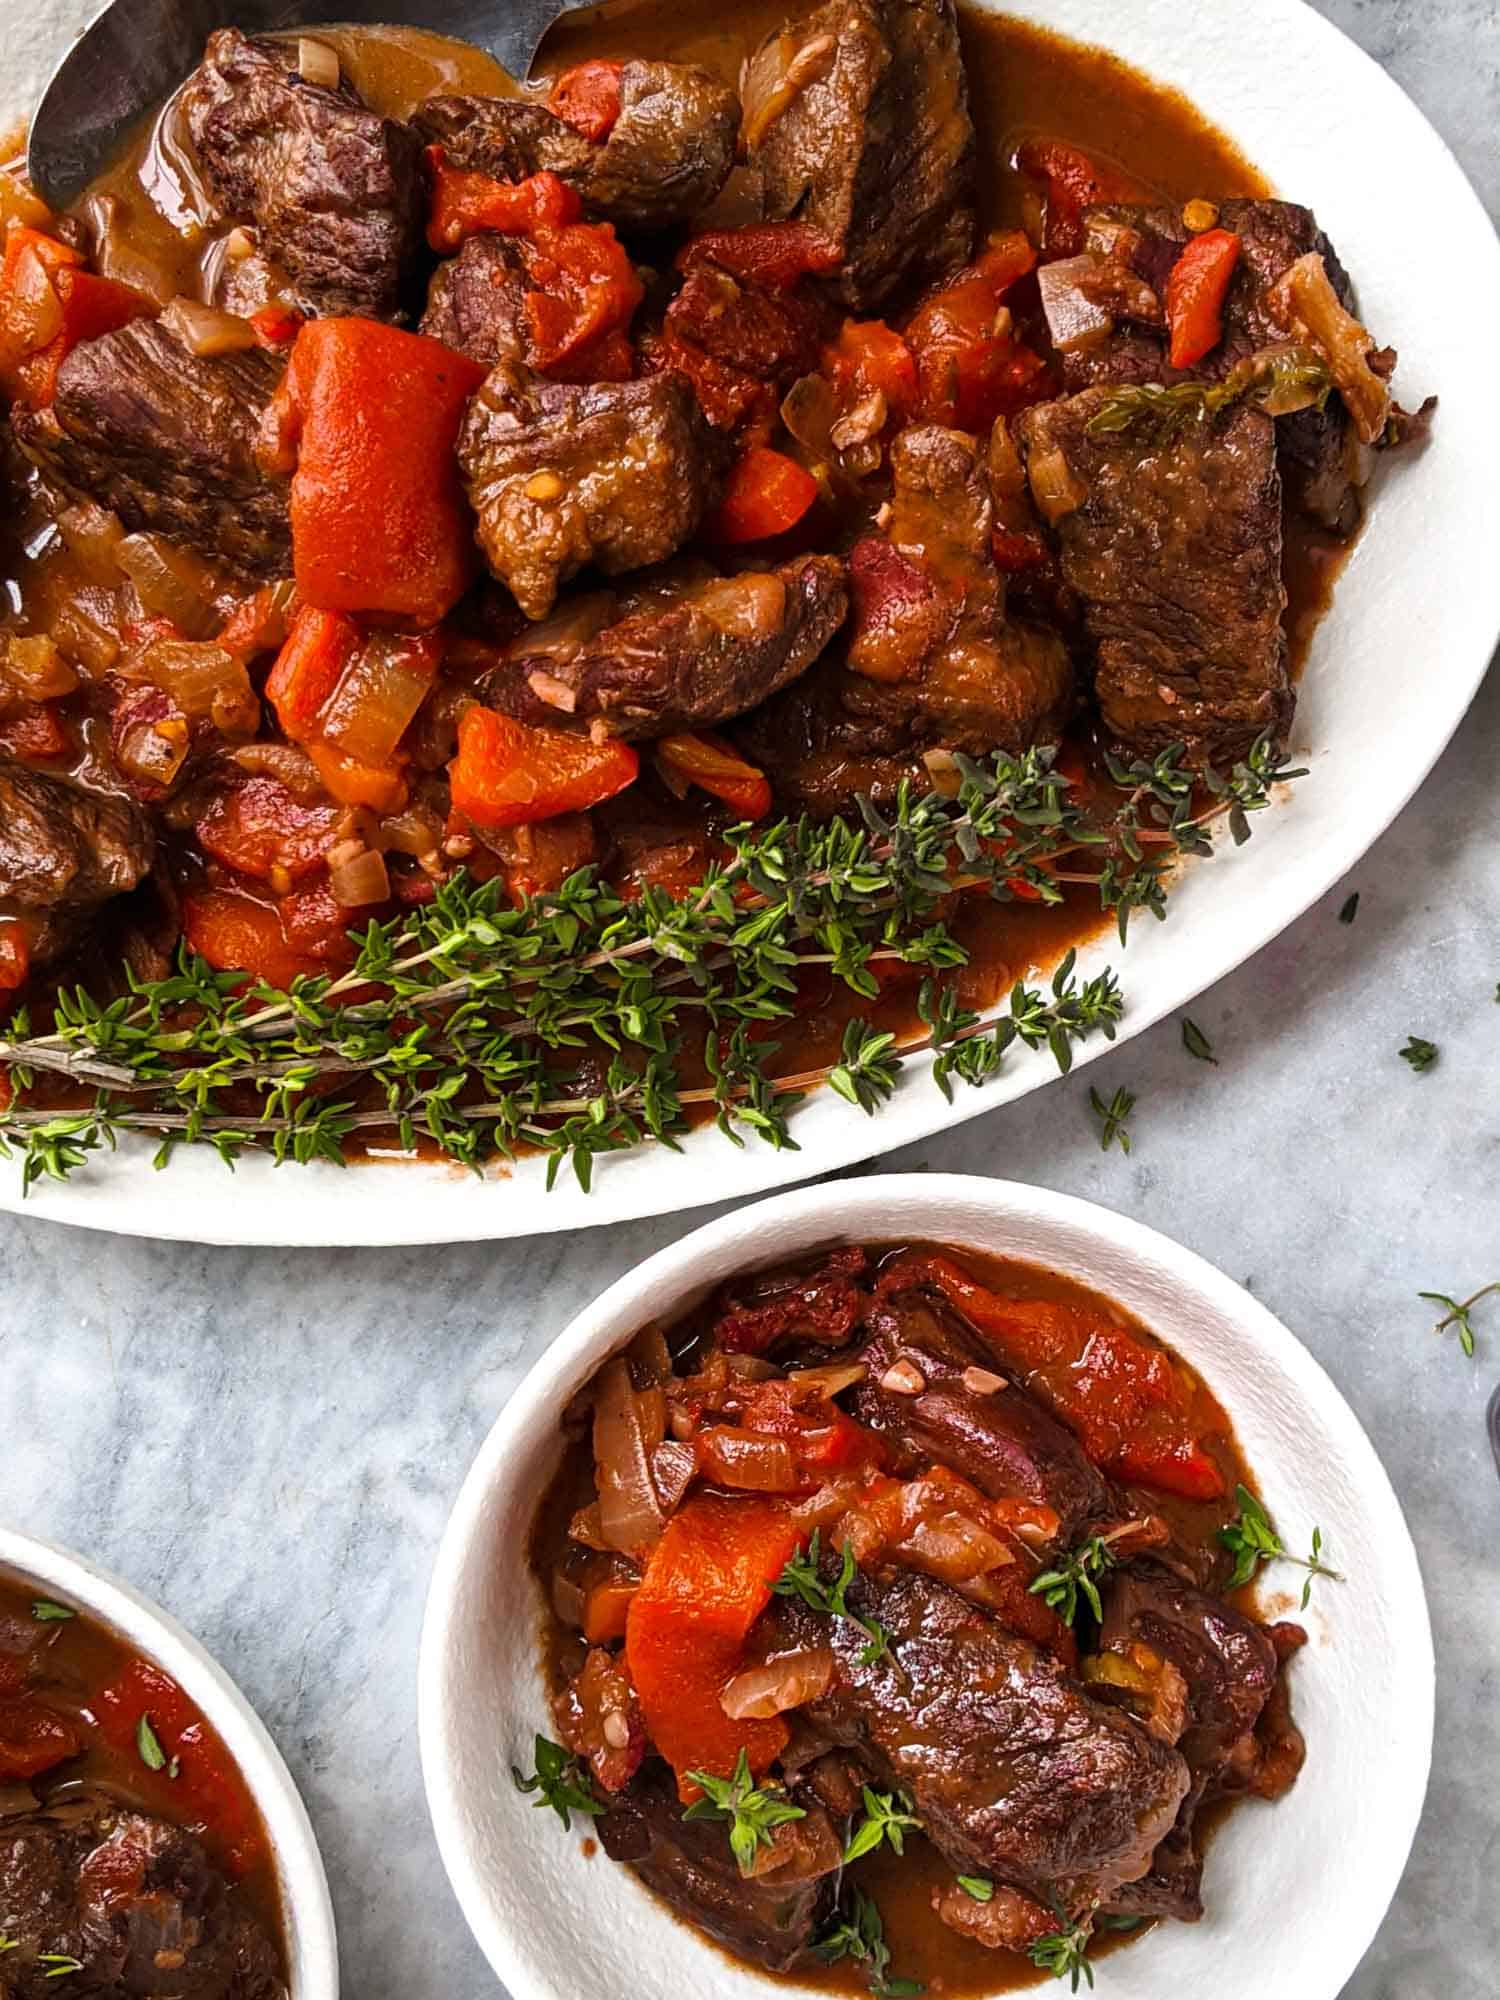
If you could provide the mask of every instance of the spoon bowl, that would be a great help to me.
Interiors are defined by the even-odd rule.
[[[589,0],[425,0],[232,0],[111,0],[63,56],[42,94],[28,130],[28,176],[37,193],[55,209],[65,209],[112,160],[149,111],[181,83],[197,63],[208,35],[216,28],[233,25],[253,34],[313,25],[408,25],[471,42],[488,52],[513,78],[525,78],[548,27]]]

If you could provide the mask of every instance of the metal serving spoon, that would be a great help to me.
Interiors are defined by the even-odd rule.
[[[54,208],[63,209],[108,165],[147,113],[181,83],[199,61],[205,40],[214,28],[233,25],[253,33],[308,25],[383,24],[419,27],[474,43],[492,55],[511,76],[524,79],[546,30],[558,19],[589,4],[591,0],[112,0],[64,56],[42,95],[30,127],[27,171],[33,188]]]

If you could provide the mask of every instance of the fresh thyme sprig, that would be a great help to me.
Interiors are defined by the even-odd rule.
[[[1135,1095],[1121,1085],[1106,1104],[1096,1087],[1089,1088],[1089,1106],[1101,1123],[1100,1148],[1107,1151],[1117,1141],[1124,1154],[1129,1155],[1133,1146],[1127,1122],[1136,1105]]]
[[[1125,436],[1143,447],[1160,446],[1237,403],[1248,402],[1273,414],[1289,414],[1298,408],[1323,407],[1334,385],[1327,361],[1313,348],[1287,344],[1246,358],[1217,383],[1187,381],[1169,385],[1152,382],[1119,387],[1100,399],[1084,428],[1093,437]]]
[[[849,1864],[874,1851],[886,1840],[898,1856],[904,1854],[904,1838],[906,1829],[921,1829],[923,1822],[914,1814],[912,1800],[903,1793],[879,1794],[865,1785],[861,1794],[866,1816],[858,1827],[853,1831],[844,1849],[843,1862]]]
[[[847,1540],[842,1544],[840,1573],[832,1584],[825,1584],[819,1574],[820,1531],[814,1528],[805,1552],[790,1557],[770,1587],[775,1594],[799,1598],[812,1610],[853,1623],[866,1633],[869,1642],[858,1654],[861,1665],[871,1665],[888,1656],[890,1649],[889,1634],[876,1618],[862,1616],[847,1607],[846,1591],[859,1572],[851,1543]]]
[[[1415,1072],[1421,1074],[1433,1067],[1438,1060],[1439,1052],[1437,1045],[1422,1036],[1410,1035],[1399,1053]]]
[[[690,1770],[685,1776],[699,1786],[704,1795],[685,1810],[683,1819],[712,1819],[729,1821],[729,1843],[742,1875],[750,1875],[758,1847],[771,1845],[774,1828],[807,1817],[804,1809],[792,1804],[781,1787],[768,1784],[757,1788],[750,1772],[746,1750],[741,1749],[732,1774],[727,1780],[703,1770]]]
[[[1483,1286],[1462,1301],[1458,1301],[1448,1295],[1434,1291],[1422,1291],[1417,1295],[1424,1300],[1446,1307],[1445,1315],[1435,1325],[1433,1331],[1438,1334],[1445,1332],[1449,1326],[1456,1326],[1461,1349],[1466,1358],[1473,1358],[1476,1350],[1476,1339],[1471,1317],[1474,1307],[1489,1295],[1500,1294],[1500,1279]]]
[[[1307,1609],[1314,1575],[1340,1582],[1346,1581],[1343,1574],[1322,1562],[1323,1540],[1320,1528],[1314,1527],[1309,1557],[1300,1559],[1287,1551],[1261,1502],[1242,1484],[1238,1484],[1235,1495],[1239,1509],[1236,1519],[1219,1530],[1218,1540],[1237,1559],[1228,1585],[1232,1590],[1246,1584],[1259,1566],[1277,1559],[1289,1561],[1308,1571],[1301,1598],[1301,1608]]]
[[[880,2000],[899,2000],[899,1996],[918,1995],[925,1990],[921,1982],[889,1976],[891,1952],[884,1939],[883,1922],[873,1900],[851,1884],[847,1892],[847,1909],[841,1912],[829,1930],[815,1942],[813,1949],[829,1963],[848,1957],[865,1965],[871,1992]]]
[[[1031,1962],[1040,1969],[1050,1972],[1056,1979],[1069,1978],[1071,1991],[1076,1994],[1082,1981],[1092,1990],[1094,1983],[1094,1971],[1087,1955],[1091,1936],[1089,1927],[1084,1921],[1070,1921],[1059,1907],[1056,1912],[1059,1929],[1032,1944],[1028,1952]]]
[[[1124,935],[1136,910],[1164,916],[1168,873],[1181,856],[1210,853],[1209,825],[1222,817],[1237,842],[1280,783],[1300,776],[1264,738],[1228,773],[1192,771],[1178,749],[1109,769],[1121,797],[1109,816],[1076,801],[1049,748],[979,764],[960,758],[957,797],[903,790],[888,815],[861,801],[860,819],[735,828],[724,860],[681,900],[653,888],[628,904],[586,867],[553,894],[513,910],[498,881],[480,885],[460,874],[437,888],[433,901],[358,934],[356,963],[338,977],[299,977],[285,993],[212,968],[184,948],[174,972],[103,1003],[79,988],[59,991],[45,1032],[18,1013],[0,1043],[10,1095],[0,1112],[0,1150],[20,1154],[23,1186],[68,1177],[128,1133],[154,1136],[164,1166],[179,1145],[210,1145],[228,1164],[250,1149],[280,1161],[342,1163],[349,1139],[383,1136],[409,1152],[425,1141],[470,1167],[529,1148],[547,1154],[549,1186],[566,1163],[587,1189],[596,1157],[653,1141],[673,1146],[701,1107],[738,1143],[748,1131],[776,1148],[796,1145],[787,1120],[799,1100],[822,1082],[870,1112],[890,1097],[906,1059],[928,1050],[939,1087],[988,1082],[1014,1046],[1047,1047],[1065,1070],[1079,1041],[1117,1027],[1124,999],[1111,971],[1080,983],[1069,953],[1046,990],[1018,985],[990,1019],[960,1005],[955,979],[968,954],[944,923],[944,899],[960,888],[1057,904],[1077,885],[1091,886]],[[881,970],[899,962],[921,968],[921,1039],[904,1045],[864,1020],[850,1021],[838,1059],[790,1074],[777,1067],[774,1025],[798,1013],[798,974],[820,969],[862,1000],[879,998]],[[61,1105],[38,1084],[46,1076],[92,1097]]]
[[[1118,1537],[1133,1530],[1136,1524],[1129,1523],[1106,1534],[1090,1537],[1061,1559],[1053,1568],[1038,1575],[1029,1586],[1029,1593],[1038,1595],[1070,1628],[1076,1622],[1080,1595],[1096,1620],[1102,1622],[1104,1614],[1096,1580],[1118,1563],[1111,1544]]]
[[[535,1768],[532,1774],[524,1776],[518,1766],[512,1764],[511,1773],[516,1789],[524,1794],[538,1793],[532,1804],[538,1808],[550,1808],[557,1813],[565,1830],[571,1830],[571,1814],[575,1811],[589,1817],[600,1816],[606,1808],[595,1796],[586,1766],[562,1746],[538,1733],[534,1743]]]

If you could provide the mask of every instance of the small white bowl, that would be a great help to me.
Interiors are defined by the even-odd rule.
[[[1197,1927],[1168,1925],[1100,1968],[1099,1985],[1116,2000],[1161,2000],[1211,1976],[1216,2000],[1334,2000],[1371,1940],[1396,1890],[1421,1813],[1431,1755],[1435,1664],[1420,1571],[1398,1502],[1368,1439],[1332,1382],[1296,1339],[1246,1292],[1190,1251],[1116,1213],[1051,1191],[963,1176],[907,1175],[842,1182],[778,1196],[697,1231],[626,1275],[571,1324],[526,1377],[494,1427],[463,1487],[440,1549],[427,1607],[419,1675],[420,1740],[429,1803],[444,1864],[480,1947],[517,2000],[647,2000],[712,1989],[718,2000],[765,2000],[768,1988],[671,1918],[624,1866],[593,1858],[512,1788],[511,1761],[530,1767],[532,1732],[550,1729],[537,1641],[541,1597],[526,1566],[534,1509],[560,1458],[559,1414],[568,1400],[648,1318],[669,1319],[739,1269],[772,1265],[828,1243],[930,1241],[1017,1258],[1083,1280],[1137,1315],[1200,1370],[1226,1409],[1287,1547],[1304,1550],[1316,1524],[1347,1583],[1318,1582],[1303,1621],[1312,1641],[1294,1670],[1295,1708],[1308,1742],[1308,1764],[1293,1791],[1272,1808],[1246,1803],[1215,1838],[1206,1868],[1206,1919]],[[1269,1590],[1299,1590],[1298,1571],[1269,1571]]]
[[[291,2000],[338,2000],[339,1978],[334,1916],[320,1852],[305,1808],[289,1771],[266,1728],[227,1673],[189,1632],[135,1589],[81,1557],[49,1543],[0,1526],[0,1570],[17,1573],[46,1595],[95,1618],[174,1680],[222,1740],[243,1777],[264,1825],[277,1872]]]

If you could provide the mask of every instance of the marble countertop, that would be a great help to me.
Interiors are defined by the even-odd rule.
[[[127,1577],[183,1618],[234,1673],[277,1737],[305,1793],[329,1865],[349,2000],[435,2000],[497,1991],[446,1886],[422,1801],[414,1722],[415,1656],[429,1564],[455,1491],[486,1430],[522,1372],[575,1311],[627,1268],[714,1210],[571,1237],[441,1249],[314,1253],[165,1247],[0,1216],[0,1353],[8,1441],[0,1461],[0,1520],[76,1547]],[[1483,1435],[1484,1402],[1500,1375],[1500,1300],[1479,1311],[1477,1359],[1433,1338],[1423,1288],[1463,1293],[1500,1276],[1500,873],[1493,864],[1493,776],[1500,747],[1500,675],[1492,675],[1454,744],[1414,804],[1340,890],[1191,1009],[1223,1060],[1215,1069],[1184,1056],[1177,1022],[1164,1023],[1087,1073],[878,1163],[1031,1179],[1115,1206],[1186,1242],[1252,1288],[1326,1363],[1369,1430],[1407,1510],[1430,1592],[1439,1663],[1437,1743],[1429,1804],[1403,1887],[1346,2000],[1478,2000],[1495,1992],[1500,1756],[1500,1492]],[[1500,214],[1500,15],[1484,0],[1321,0],[1324,10],[1389,67],[1447,137],[1490,207]],[[1136,1092],[1132,1155],[1100,1152],[1087,1086]],[[1441,1044],[1437,1067],[1417,1077],[1396,1053],[1410,1031]],[[1347,888],[1361,891],[1357,922],[1336,921]]]

